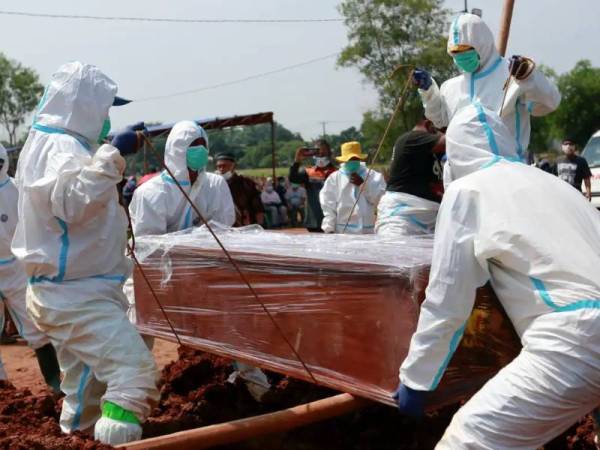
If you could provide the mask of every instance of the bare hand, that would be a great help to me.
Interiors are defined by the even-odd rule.
[[[355,185],[358,186],[362,185],[364,181],[364,179],[357,173],[352,173],[350,177],[350,182]]]
[[[302,148],[298,148],[295,154],[295,162],[298,163],[302,162],[305,159],[304,148],[300,147]]]

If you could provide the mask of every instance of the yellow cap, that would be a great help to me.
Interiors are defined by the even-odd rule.
[[[355,157],[363,161],[367,159],[368,155],[362,153],[361,143],[354,141],[350,142],[347,142],[341,145],[341,156],[335,158],[339,162],[348,162],[351,158]]]
[[[469,45],[465,44],[456,44],[454,45],[450,45],[448,48],[449,53],[453,54],[458,53],[464,52],[473,49],[473,47]]]

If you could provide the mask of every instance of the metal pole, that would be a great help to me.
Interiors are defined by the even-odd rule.
[[[467,5],[468,0],[465,0],[464,3],[464,12],[467,13],[468,13],[468,3]]]
[[[501,56],[505,56],[510,29],[513,12],[514,4],[515,0],[505,0],[503,10],[500,26],[500,30],[497,44],[498,50]]]
[[[275,129],[275,123],[272,119],[271,122],[271,130],[272,152],[272,173],[274,186],[275,186],[277,178],[276,177],[276,158]]]

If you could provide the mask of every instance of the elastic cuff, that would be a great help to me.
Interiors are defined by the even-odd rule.
[[[140,421],[134,413],[123,408],[116,404],[109,401],[105,401],[102,406],[102,417],[109,418],[117,421],[135,424],[140,426]]]

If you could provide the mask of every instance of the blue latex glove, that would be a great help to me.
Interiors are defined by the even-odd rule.
[[[412,79],[414,84],[420,89],[424,90],[428,90],[432,83],[432,79],[430,73],[425,70],[416,68],[413,73]]]
[[[414,390],[406,386],[401,383],[393,396],[393,397],[397,404],[400,412],[409,416],[418,418],[424,416],[424,409],[425,399],[428,392],[426,391],[420,391]]]
[[[140,136],[138,138],[138,132],[144,132],[146,129],[143,121],[129,126],[116,134],[110,143],[118,149],[122,156],[124,156],[135,153],[141,146],[143,142]]]

